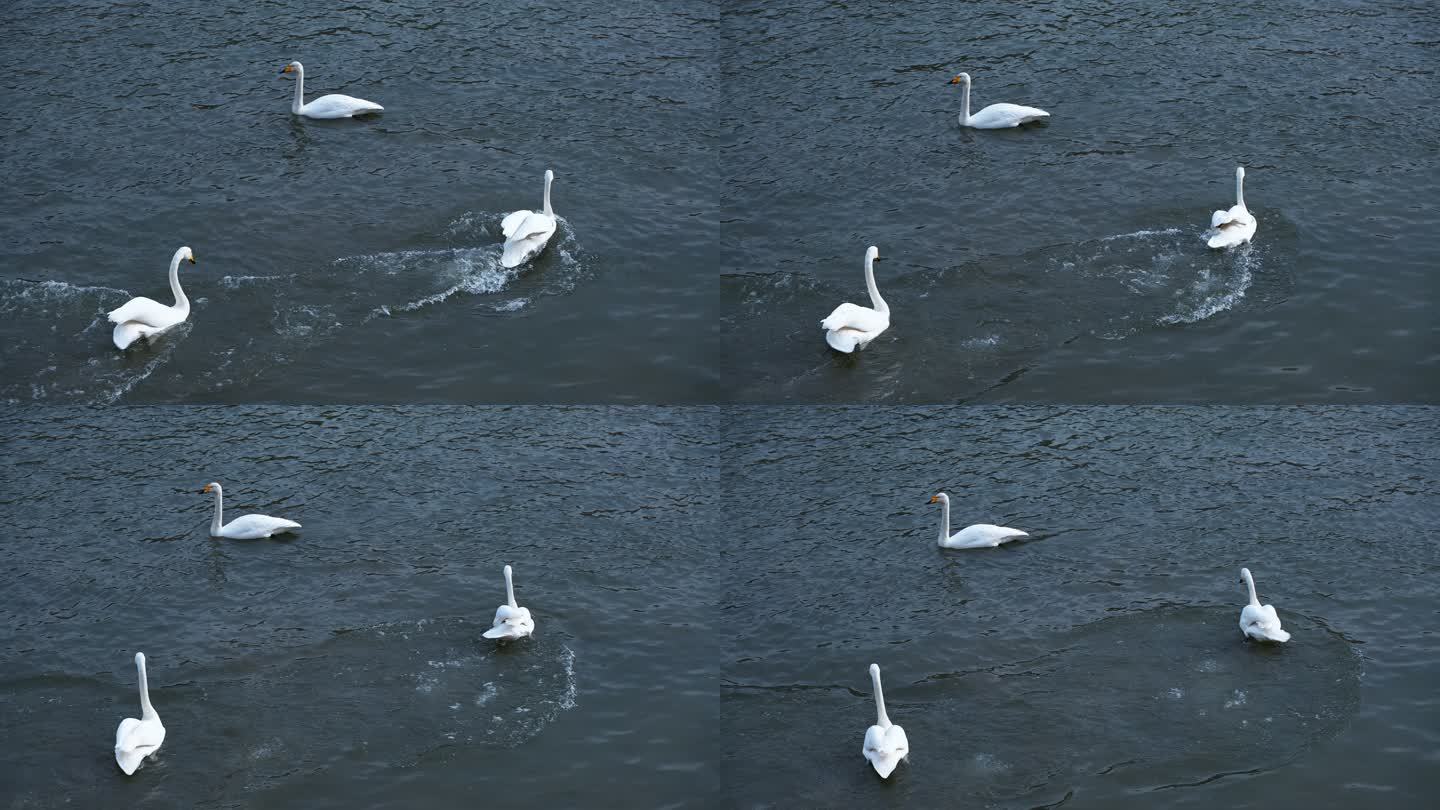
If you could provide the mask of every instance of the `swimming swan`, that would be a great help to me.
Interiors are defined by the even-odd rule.
[[[1240,629],[1245,636],[1259,641],[1284,643],[1290,639],[1290,634],[1283,630],[1275,608],[1271,605],[1260,605],[1251,573],[1248,568],[1241,568],[1241,581],[1247,586],[1249,602],[1242,610],[1239,622]]]
[[[504,568],[507,602],[497,608],[491,628],[483,633],[484,638],[508,640],[516,640],[533,634],[535,625],[528,608],[522,607],[517,604],[514,592],[511,566],[507,564]]]
[[[1030,536],[1025,532],[1011,528],[987,524],[978,524],[970,525],[953,535],[949,535],[950,523],[950,502],[947,493],[941,492],[931,497],[929,503],[940,503],[942,507],[942,516],[938,545],[943,548],[960,549],[991,548],[1015,539]]]
[[[308,103],[303,100],[304,67],[300,62],[294,61],[282,68],[280,75],[296,73],[295,95],[291,110],[293,114],[318,119],[332,119],[347,118],[374,112],[381,112],[385,109],[376,103],[342,94],[331,94],[322,96]]]
[[[890,324],[890,309],[879,293],[874,276],[874,263],[880,260],[878,248],[873,245],[865,251],[864,272],[872,307],[864,307],[844,302],[820,323],[826,333],[825,338],[830,347],[840,352],[851,353],[857,349],[863,349],[868,343],[887,329]]]
[[[220,483],[212,482],[203,487],[202,493],[214,492],[214,514],[210,531],[211,536],[245,540],[266,538],[295,529],[301,528],[301,524],[290,520],[257,514],[248,514],[222,525],[223,491]]]
[[[906,758],[909,752],[908,741],[902,727],[892,724],[886,712],[881,685],[880,669],[877,664],[872,663],[869,668],[873,686],[877,712],[877,723],[869,727],[864,735],[863,754],[882,778],[888,778],[900,761]]]
[[[968,73],[960,73],[951,80],[949,84],[963,84],[963,93],[962,110],[958,120],[961,126],[983,129],[1013,128],[1029,122],[1040,120],[1051,116],[1047,111],[1036,108],[1006,103],[998,103],[987,106],[974,115],[970,115],[970,100],[971,78]]]
[[[145,655],[137,652],[134,659],[137,668],[142,718],[124,718],[117,728],[114,749],[117,764],[127,776],[133,774],[145,758],[154,754],[161,746],[165,738],[166,730],[149,699]]]
[[[1236,204],[1227,210],[1215,210],[1212,215],[1210,236],[1207,243],[1210,248],[1225,248],[1249,242],[1256,231],[1257,223],[1245,204],[1243,197],[1243,183],[1245,172],[1243,167],[1236,167]]]
[[[174,253],[169,271],[170,286],[176,303],[172,306],[165,306],[149,298],[139,297],[131,299],[120,307],[108,313],[108,320],[115,324],[112,337],[115,346],[123,350],[140,338],[150,339],[187,320],[191,304],[181,288],[178,277],[179,266],[182,259],[194,264],[196,260],[190,247],[181,247]]]
[[[510,213],[502,220],[501,228],[506,239],[501,260],[502,267],[513,268],[523,264],[542,250],[556,229],[557,221],[551,206],[551,187],[554,177],[553,171],[547,169],[544,175],[543,211],[538,213],[527,210],[521,210]]]

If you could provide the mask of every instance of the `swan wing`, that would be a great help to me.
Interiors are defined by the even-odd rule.
[[[145,757],[149,756],[159,749],[165,737],[165,729],[158,717],[143,721],[133,718],[124,719],[118,728],[115,755],[117,764],[128,775],[133,774]]]
[[[130,300],[118,308],[107,314],[108,320],[113,323],[119,324],[131,321],[158,328],[163,328],[174,324],[175,313],[173,307],[167,306],[146,297],[138,297]]]
[[[1289,640],[1290,634],[1282,629],[1278,615],[1272,605],[1259,606],[1255,605],[1246,605],[1242,611],[1240,623],[1241,628],[1245,635],[1258,640],[1283,642]]]
[[[867,729],[862,753],[882,778],[887,778],[903,758],[908,755],[908,741],[901,726],[891,725],[888,729],[874,724]]]
[[[1029,537],[1027,533],[1016,529],[989,524],[975,524],[966,527],[950,537],[945,546],[952,548],[990,548],[1018,538]]]
[[[1212,213],[1211,228],[1218,228],[1232,221],[1233,217],[1231,211],[1227,210],[1217,210]]]
[[[834,309],[821,323],[822,328],[831,331],[850,329],[866,333],[883,331],[889,324],[889,317],[874,309],[849,303],[843,303]]]
[[[507,215],[502,221],[501,226],[503,235],[508,239],[513,236],[516,230],[533,212],[528,210],[518,210]]]
[[[1255,233],[1257,224],[1255,218],[1246,211],[1242,210],[1238,212],[1232,208],[1227,214],[1231,217],[1228,221],[1212,230],[1207,241],[1207,245],[1212,248],[1222,248],[1234,246],[1250,241]],[[1222,213],[1217,211],[1216,215]]]
[[[998,103],[988,106],[971,116],[969,126],[980,128],[1002,128],[1015,127],[1022,124],[1047,118],[1051,115],[1043,109],[1007,103]]]
[[[237,518],[221,527],[220,535],[234,539],[260,539],[291,530],[301,528],[301,524],[290,520],[257,514],[249,514]]]
[[[342,94],[330,94],[315,99],[303,105],[300,110],[301,114],[314,118],[341,118],[374,112],[382,112],[384,108],[376,103]]]
[[[543,249],[556,229],[556,221],[554,217],[539,213],[532,213],[517,223],[511,235],[507,237],[502,254],[501,263],[504,268],[513,268],[521,265]]]

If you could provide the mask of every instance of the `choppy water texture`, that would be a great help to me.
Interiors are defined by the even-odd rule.
[[[0,471],[0,659],[0,736],[13,742],[0,757],[0,808],[52,807],[62,795],[77,806],[216,807],[471,807],[479,794],[492,806],[710,806],[718,783],[714,738],[717,647],[710,627],[718,588],[702,539],[714,471],[702,463],[715,429],[709,412],[635,409],[287,409],[228,407],[12,411],[0,418],[7,464]],[[163,749],[131,779],[120,774],[111,754],[116,724],[139,711],[132,658],[137,649],[148,655],[152,699],[168,730]],[[228,515],[258,511],[297,519],[304,529],[285,540],[247,542],[209,539],[210,502],[198,489],[212,479],[225,483]],[[536,637],[504,646],[480,638],[504,596],[504,563],[514,564],[518,600],[537,617]]]
[[[733,4],[723,18],[721,125],[725,375],[747,401],[848,402],[1027,401],[1264,403],[1434,401],[1439,348],[1433,276],[1440,254],[1440,107],[1435,103],[1440,21],[1432,5],[1315,2],[1250,4],[1124,2],[1075,6],[1009,2],[907,2],[903,9],[794,2]],[[866,303],[860,260],[870,244],[880,246],[879,285],[893,311],[893,328],[855,359],[827,350],[817,323],[841,301]],[[961,91],[945,82],[962,70],[973,76],[972,111],[996,101],[1029,104],[1051,111],[1050,121],[1020,130],[978,131],[958,127]],[[1233,204],[1235,165],[1248,166],[1246,199],[1260,226],[1254,245],[1226,253],[1209,251],[1200,237],[1212,210]]]
[[[580,2],[554,7],[466,0],[442,5],[361,0],[342,6],[237,2],[22,2],[0,10],[0,124],[6,132],[5,175],[0,194],[0,399],[27,402],[443,401],[650,402],[713,400],[715,371],[702,314],[715,308],[716,166],[712,138],[716,12],[708,3]],[[194,247],[200,263],[183,271],[183,285],[194,303],[190,326],[123,357],[111,347],[103,312],[138,294],[168,302],[167,262],[181,244]],[[519,272],[500,269],[500,220],[507,211],[540,207],[545,168],[557,172],[552,201],[563,222],[544,255]],[[351,121],[309,121],[289,115],[293,83],[278,68],[295,58],[305,63],[307,97],[342,91],[384,104],[383,116]]]
[[[732,419],[722,475],[734,568],[721,605],[723,782],[729,807],[1425,807],[1440,785],[1434,763],[1440,733],[1433,687],[1440,651],[1429,621],[1437,603],[1435,411],[1422,409],[1118,408],[1008,409],[974,406],[943,409],[756,409]],[[908,731],[912,759],[883,783],[861,757],[862,735],[875,718],[867,667],[881,665],[890,717]],[[986,521],[1028,530],[1032,538],[983,552],[938,549],[939,508],[926,503],[940,489],[952,497],[954,528]],[[1263,601],[1274,604],[1294,639],[1281,648],[1243,642],[1237,623],[1245,597],[1239,567],[1251,567]]]

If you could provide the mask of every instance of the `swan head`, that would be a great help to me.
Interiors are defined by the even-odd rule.
[[[179,248],[179,252],[189,263],[194,264],[196,263],[196,259],[192,249],[187,246]]]
[[[137,667],[144,667],[146,662],[146,658],[143,652],[137,652],[134,657],[134,661]]]
[[[936,503],[949,504],[949,499],[948,494],[941,492],[931,497],[929,501],[932,504]]]
[[[299,71],[303,71],[303,65],[297,61],[292,61],[292,62],[284,66],[280,72],[281,75],[287,74]]]
[[[1241,166],[1236,168],[1236,176],[1237,180],[1243,180],[1245,173],[1243,166]]]
[[[878,679],[880,675],[880,669],[877,664],[873,663],[869,667],[869,673],[873,679]]]
[[[949,84],[968,84],[971,82],[971,78],[968,73],[961,72],[949,81]]]
[[[865,261],[872,263],[881,259],[878,247],[874,246],[867,247],[867,250],[865,256]]]
[[[204,486],[201,492],[203,494],[207,494],[213,492],[220,492],[222,488],[218,482],[211,482]]]
[[[1245,583],[1252,582],[1253,580],[1251,573],[1247,567],[1243,567],[1240,571],[1240,583]]]
[[[553,182],[555,176],[552,170],[547,169],[544,174],[544,178],[547,183]]]

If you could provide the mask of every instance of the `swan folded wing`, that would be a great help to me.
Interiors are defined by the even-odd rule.
[[[302,113],[310,117],[333,118],[345,117],[372,112],[381,112],[384,108],[376,103],[342,94],[329,94],[316,99],[304,105],[301,109]]]
[[[1248,604],[1242,611],[1242,625],[1248,636],[1281,641],[1288,640],[1289,634],[1283,630],[1277,613],[1272,605],[1257,606]]]
[[[502,221],[501,226],[503,235],[508,239],[512,237],[520,224],[534,213],[528,210],[520,210],[508,214]]]
[[[138,297],[130,300],[118,308],[108,313],[107,317],[110,322],[118,324],[132,321],[154,327],[161,327],[168,326],[173,319],[173,313],[172,308],[145,297]]]
[[[292,529],[301,528],[301,524],[290,520],[265,515],[249,514],[235,519],[221,528],[223,534],[240,539],[256,539],[266,537]]]
[[[1042,109],[1007,103],[996,103],[988,106],[972,116],[970,120],[971,125],[983,128],[998,128],[1014,126],[1049,117],[1050,114]]]
[[[874,309],[863,307],[850,303],[843,303],[821,322],[822,328],[831,331],[850,329],[866,333],[883,330],[888,324],[886,318]]]
[[[1212,213],[1211,228],[1219,228],[1233,221],[1234,216],[1231,210],[1217,210]]]
[[[555,219],[542,213],[537,214],[533,213],[516,224],[513,233],[507,234],[507,239],[516,240],[527,240],[542,237],[546,237],[555,230]]]
[[[146,722],[133,718],[125,718],[117,731],[117,740],[115,748],[116,762],[127,775],[133,774],[143,759],[156,751],[162,745],[165,735],[164,726],[156,719]]]
[[[908,741],[901,726],[891,725],[888,729],[874,724],[867,730],[863,750],[864,757],[870,761],[877,772],[883,777],[887,777],[904,757],[908,755]]]

